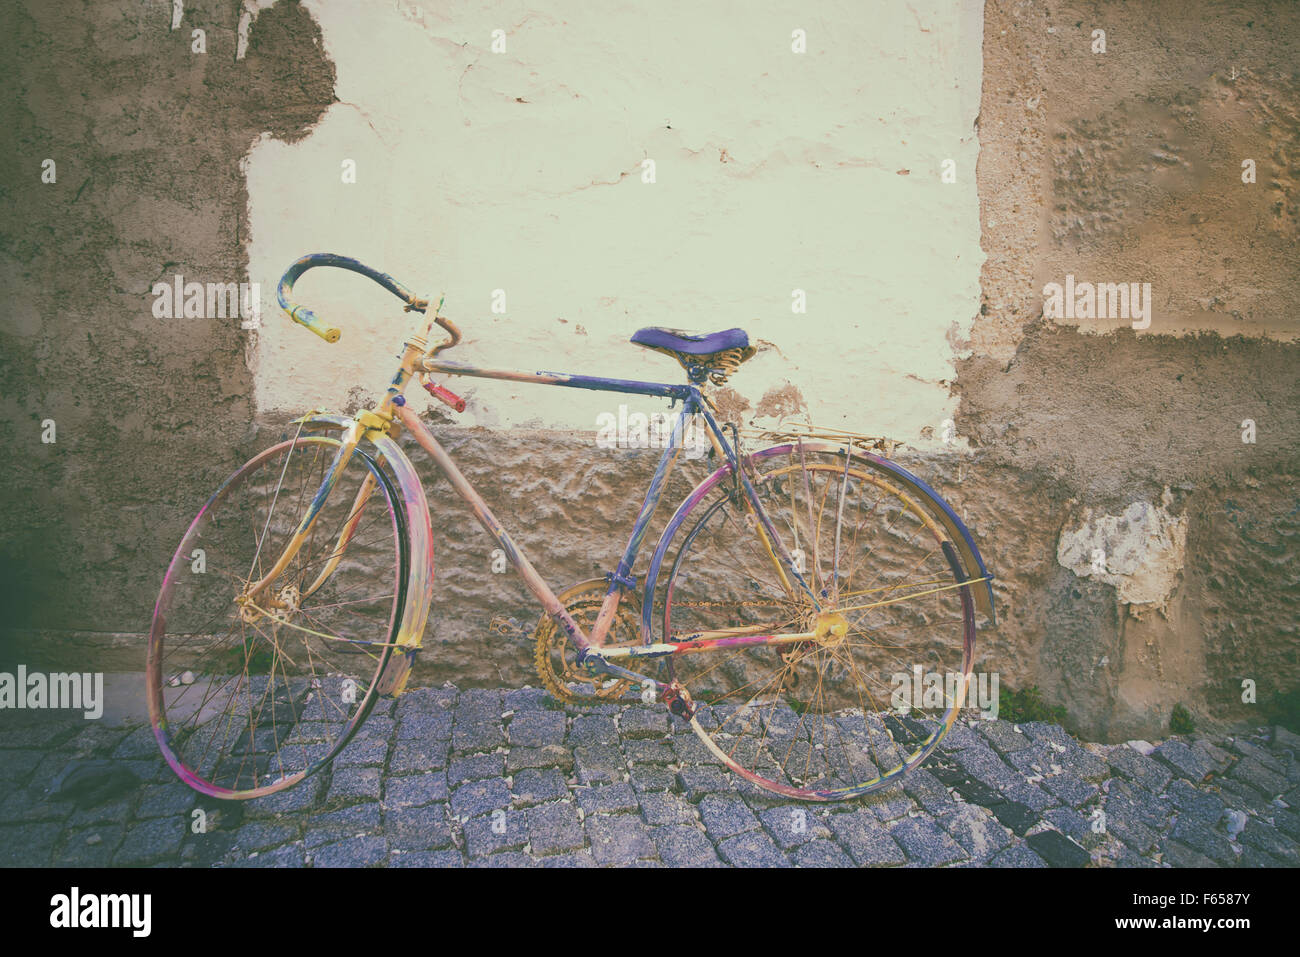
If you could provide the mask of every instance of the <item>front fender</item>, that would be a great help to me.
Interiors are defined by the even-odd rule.
[[[374,447],[381,462],[386,462],[398,485],[405,509],[409,543],[409,569],[402,615],[393,651],[378,683],[378,692],[388,698],[402,693],[421,643],[431,604],[434,569],[431,522],[427,498],[421,480],[412,463],[394,439],[378,430],[368,430],[366,437]],[[346,429],[356,423],[352,417],[328,413],[310,413],[295,421],[306,431]]]

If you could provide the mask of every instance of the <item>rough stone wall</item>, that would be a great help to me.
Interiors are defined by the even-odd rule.
[[[1300,10],[1294,4],[1042,4],[994,1],[986,5],[984,95],[980,121],[985,303],[955,385],[962,400],[957,424],[986,463],[1012,467],[992,475],[978,494],[1004,507],[984,530],[1008,611],[999,631],[1049,697],[1065,705],[1075,726],[1103,739],[1157,732],[1180,701],[1202,722],[1253,718],[1298,684],[1297,466],[1300,461],[1300,370],[1296,312],[1300,258],[1295,242],[1296,65]],[[1083,281],[1152,283],[1151,327],[1135,332],[1124,320],[1061,321],[1043,316],[1045,283],[1063,281],[1068,272]],[[1052,504],[1038,515],[1034,548],[1002,528],[1008,515],[1032,506],[1016,494],[1027,478],[1031,487],[1052,489]],[[1110,522],[1110,564],[1097,571],[1078,565],[1083,543],[1106,549],[1105,522]],[[1119,525],[1145,510],[1181,534]],[[1151,585],[1151,576],[1161,579],[1161,601],[1129,603]],[[1258,682],[1258,706],[1242,705],[1242,679]],[[1257,183],[1241,182],[1244,159],[1256,160]],[[1107,52],[1092,53],[1094,29],[1106,30]],[[1256,442],[1242,443],[1245,419],[1255,422]]]
[[[1297,7],[1285,3],[1048,5],[990,0],[985,7],[983,100],[979,123],[984,302],[954,384],[957,429],[975,453],[902,456],[966,517],[997,578],[1000,625],[980,634],[978,670],[999,670],[1007,687],[1035,684],[1068,709],[1071,729],[1098,739],[1161,735],[1179,701],[1202,723],[1252,719],[1300,682],[1296,631],[1300,608],[1297,394],[1295,196]],[[302,138],[334,98],[332,69],[311,16],[295,3],[275,3],[255,20],[246,59],[233,71],[235,16],[222,4],[188,3],[183,30],[169,32],[164,5],[95,4],[88,7],[28,2],[0,32],[7,72],[2,117],[18,148],[0,157],[0,277],[7,295],[0,330],[0,436],[10,450],[8,494],[0,498],[0,576],[8,654],[31,662],[88,661],[119,671],[139,667],[141,641],[166,559],[200,501],[237,463],[283,431],[283,416],[253,410],[244,337],[234,323],[196,319],[162,336],[143,303],[154,279],[174,273],[238,282],[245,270],[246,200],[240,162],[255,137]],[[651,453],[596,454],[589,439],[525,430],[486,434],[439,425],[439,433],[548,579],[560,586],[604,571],[624,544],[625,502],[645,486]],[[515,686],[532,680],[528,648],[485,629],[494,615],[530,622],[536,613],[516,577],[489,574],[490,544],[440,481],[431,481],[438,566],[433,622],[415,680]],[[1152,282],[1155,306],[1151,328],[1044,320],[1042,287],[1068,273],[1104,281]],[[1130,606],[1137,576],[1159,556],[1163,602]],[[1096,544],[1127,557],[1095,574],[1080,562]],[[200,72],[190,62],[189,29],[205,26],[210,51]],[[1121,520],[1159,514],[1151,540]],[[1259,706],[1241,705],[1241,679],[1258,681]],[[1107,29],[1108,53],[1088,51],[1092,26]],[[58,183],[40,184],[40,161],[57,159]],[[1240,183],[1241,159],[1258,161],[1258,183]],[[57,421],[57,443],[39,442],[45,418]],[[1257,423],[1256,443],[1240,440],[1245,418]],[[667,501],[687,488],[685,472]]]
[[[151,316],[151,283],[179,272],[192,279],[240,282],[246,271],[246,195],[240,160],[263,132],[289,141],[304,136],[333,98],[333,66],[322,56],[317,26],[298,4],[282,2],[258,17],[244,60],[235,64],[237,9],[213,0],[186,3],[181,28],[170,30],[171,4],[105,3],[34,2],[6,5],[0,43],[5,66],[0,121],[12,145],[0,155],[0,284],[4,290],[0,340],[0,437],[7,449],[6,494],[0,497],[0,619],[5,627],[136,633],[146,631],[162,569],[197,505],[251,448],[252,384],[238,322],[194,319],[164,323]],[[191,53],[192,29],[204,29],[207,54]],[[42,421],[55,420],[55,443],[41,442]],[[55,183],[41,183],[42,162],[55,160]]]

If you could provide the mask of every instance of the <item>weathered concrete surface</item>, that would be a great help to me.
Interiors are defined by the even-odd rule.
[[[1092,510],[1085,510],[1078,528],[1062,530],[1058,545],[1058,562],[1080,578],[1092,578],[1115,587],[1120,601],[1136,614],[1152,607],[1164,612],[1186,562],[1186,518],[1172,516],[1160,505],[1141,501],[1132,503],[1117,515],[1094,515]]]
[[[121,2],[86,4],[38,2],[6,5],[0,41],[5,67],[0,119],[13,145],[0,159],[0,283],[5,292],[0,337],[0,439],[11,452],[0,512],[0,611],[4,625],[134,632],[146,628],[161,569],[197,505],[249,452],[252,379],[243,355],[247,333],[228,320],[158,320],[151,313],[153,281],[180,273],[191,279],[239,282],[245,277],[246,194],[240,161],[259,134],[290,140],[302,138],[333,98],[333,68],[320,52],[318,27],[298,4],[280,3],[257,18],[245,59],[235,64],[237,15],[227,2],[189,2],[181,28],[170,32],[170,5]],[[192,28],[206,29],[207,54],[191,54]],[[56,160],[56,183],[41,183],[42,160]],[[56,422],[55,444],[41,443],[42,421]]]
[[[983,538],[1011,609],[994,640],[1028,667],[1034,680],[1069,711],[1070,725],[1107,741],[1156,732],[1180,701],[1203,723],[1255,716],[1299,684],[1296,479],[1300,474],[1300,361],[1296,301],[1300,269],[1292,156],[1300,125],[1294,70],[1300,11],[1288,3],[1261,3],[1234,10],[1208,3],[1140,4],[989,2],[985,9],[985,76],[980,128],[985,301],[954,388],[962,398],[957,423],[988,468],[979,496],[1018,525],[1039,522],[1026,541],[992,520]],[[1161,505],[1186,548],[1158,549],[1115,580],[1038,565],[1044,544],[1059,555],[1088,515],[1123,515],[1137,503]],[[1043,286],[1069,275],[1097,282],[1150,282],[1154,302],[1151,326],[1136,333],[1124,320],[1043,320]],[[1168,598],[1164,611],[1134,613],[1134,582],[1154,572]],[[1052,497],[1022,499],[1015,487],[1041,484]],[[1244,678],[1258,684],[1258,705],[1242,704]],[[1241,182],[1243,159],[1256,160],[1257,183]],[[1106,53],[1093,53],[1093,30],[1106,30]],[[1248,418],[1257,428],[1253,445],[1242,442]],[[995,476],[1031,475],[1008,484]]]
[[[956,410],[949,384],[962,339],[979,307],[980,228],[975,174],[980,81],[981,2],[951,0],[876,5],[859,15],[836,0],[810,0],[794,10],[780,3],[749,2],[743,11],[685,0],[521,7],[496,0],[412,0],[376,5],[370,0],[308,1],[337,74],[337,99],[305,141],[257,143],[248,158],[250,276],[268,284],[306,250],[339,251],[376,263],[423,293],[446,292],[446,314],[464,325],[468,343],[453,356],[484,366],[556,369],[645,380],[677,375],[672,361],[626,343],[636,328],[653,324],[708,331],[743,325],[761,350],[732,385],[756,406],[767,392],[795,388],[819,424],[863,430],[859,383],[872,384],[872,427],[921,445]],[[353,384],[386,383],[401,330],[392,301],[357,277],[322,272],[303,279],[301,298],[338,322],[345,339],[332,346],[277,318],[260,331],[253,353],[256,400],[262,411],[344,401]],[[470,425],[588,429],[627,398],[479,380],[467,382]],[[796,29],[806,33],[807,52],[794,52]],[[806,294],[806,310],[795,311],[794,289]],[[355,182],[345,181],[343,162],[355,162]],[[942,181],[943,163],[953,163],[953,181]]]

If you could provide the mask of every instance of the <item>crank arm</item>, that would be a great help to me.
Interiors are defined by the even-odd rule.
[[[576,663],[590,674],[597,675],[608,675],[631,680],[640,686],[653,685],[658,693],[668,686],[650,677],[612,663],[607,656],[612,654],[617,657],[625,657],[633,650],[628,648],[602,649],[592,647],[578,653]]]

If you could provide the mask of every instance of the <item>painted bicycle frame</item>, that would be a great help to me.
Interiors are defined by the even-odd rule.
[[[402,427],[429,454],[550,616],[558,622],[578,650],[577,659],[590,673],[629,679],[655,692],[678,713],[689,717],[689,705],[677,712],[683,690],[616,663],[753,645],[783,644],[816,639],[821,632],[742,633],[745,629],[700,632],[669,642],[652,642],[653,599],[661,560],[690,509],[730,475],[784,586],[821,611],[822,602],[800,572],[762,504],[745,465],[713,415],[710,402],[695,383],[673,384],[556,373],[494,369],[437,359],[437,352],[460,342],[460,331],[436,311],[428,317],[427,305],[389,277],[346,257],[319,254],[298,260],[280,281],[280,304],[291,317],[331,343],[342,335],[304,308],[286,301],[295,279],[313,265],[337,266],[365,274],[404,300],[408,311],[425,313],[406,342],[400,365],[379,405],[350,417],[311,413],[297,421],[302,427],[340,429],[344,434],[335,459],[299,527],[270,571],[246,591],[252,599],[286,568],[308,535],[339,473],[361,441],[370,441],[394,472],[411,515],[412,563],[402,621],[390,660],[378,685],[380,695],[400,694],[421,641],[432,593],[433,560],[428,505],[417,475],[395,439]],[[404,392],[412,379],[429,373],[664,398],[682,405],[636,518],[628,543],[616,567],[606,575],[610,585],[589,635],[582,630],[433,434],[407,405]],[[670,520],[661,536],[644,583],[639,645],[603,646],[623,595],[636,587],[633,571],[644,538],[683,447],[684,433],[693,416],[702,416],[711,446],[725,463],[699,484]],[[869,460],[909,489],[941,507],[939,519],[949,530],[965,569],[979,572],[951,587],[986,586],[973,589],[976,606],[993,619],[991,579],[965,525],[930,487],[897,465],[844,444],[801,443],[772,447],[745,457],[751,469],[758,461],[794,450],[836,452]],[[343,528],[329,561],[307,593],[320,586],[340,561],[358,521],[354,519]],[[369,478],[359,491],[353,507],[357,519],[375,485]],[[452,338],[427,351],[428,338],[435,323]],[[450,404],[447,391],[433,386],[430,391]]]
[[[614,658],[652,658],[674,653],[697,653],[739,642],[760,644],[812,639],[813,632],[738,638],[726,632],[695,634],[690,644],[650,644],[655,578],[647,575],[640,646],[604,649],[604,642],[625,591],[635,588],[634,568],[644,537],[661,501],[666,483],[682,451],[684,436],[693,415],[702,416],[712,446],[738,474],[746,501],[758,521],[759,532],[786,582],[820,608],[820,601],[798,570],[795,561],[777,533],[737,455],[697,386],[636,381],[579,375],[481,368],[461,363],[434,360],[423,364],[426,372],[665,398],[682,405],[654,472],[623,553],[615,568],[605,576],[610,584],[590,634],[584,633],[475,489],[416,415],[403,402],[396,405],[396,418],[424,448],[472,510],[477,520],[495,541],[548,614],[556,619],[578,649],[577,662],[595,673],[630,679],[662,695],[668,688],[663,682],[615,663]]]

